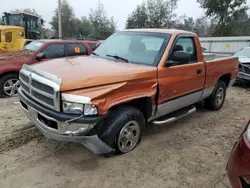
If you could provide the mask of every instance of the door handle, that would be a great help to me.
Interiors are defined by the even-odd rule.
[[[201,74],[202,73],[202,69],[198,69],[197,72],[197,74]]]

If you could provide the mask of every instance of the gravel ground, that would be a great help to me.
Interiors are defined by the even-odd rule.
[[[223,109],[218,112],[210,112],[199,106],[197,113],[180,120],[171,124],[158,126],[155,125],[149,126],[141,143],[134,151],[126,155],[110,158],[94,155],[82,146],[74,143],[64,143],[48,140],[44,138],[22,113],[17,103],[18,99],[14,98],[10,99],[1,99],[0,119],[0,129],[1,133],[0,142],[0,187],[7,188],[51,188],[55,187],[64,188],[94,188],[99,187],[108,188],[112,187],[127,188],[134,187],[139,188],[149,188],[153,187],[162,188],[178,188],[182,187],[187,188],[220,188],[229,187],[225,170],[228,157],[232,147],[249,118],[250,104],[250,92],[243,88],[239,87],[234,87],[229,89],[227,99]]]

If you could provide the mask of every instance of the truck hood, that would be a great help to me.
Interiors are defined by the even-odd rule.
[[[3,61],[8,61],[19,60],[17,61],[22,60],[27,60],[31,59],[34,54],[34,52],[25,50],[20,50],[22,51],[5,52],[1,52],[0,55],[0,62]]]
[[[157,68],[149,66],[124,63],[119,61],[114,61],[96,57],[92,56],[77,56],[79,57],[64,58],[51,60],[46,62],[34,65],[31,67],[33,68],[50,73],[57,76],[61,78],[61,91],[66,91],[78,89],[88,88],[96,86],[100,86],[113,83],[125,82],[131,80],[136,80],[149,79],[156,78],[157,74]]]

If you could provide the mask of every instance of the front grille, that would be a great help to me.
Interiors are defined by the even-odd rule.
[[[58,111],[60,111],[60,107],[59,90],[60,88],[58,84],[40,75],[35,72],[31,72],[24,69],[23,68],[20,72],[19,77],[21,85],[21,89],[27,96],[36,101],[40,104],[51,109]]]
[[[12,41],[12,32],[8,32],[6,33],[5,34],[5,42],[7,43],[11,43]]]
[[[55,90],[51,87],[38,82],[36,80],[32,80],[31,85],[36,88],[38,88],[45,92],[50,94],[53,95],[54,91]]]
[[[44,96],[44,95],[37,93],[39,92],[33,91],[32,90],[32,95],[37,99],[46,103],[47,104],[51,105],[49,106],[54,106],[54,102],[52,98]]]

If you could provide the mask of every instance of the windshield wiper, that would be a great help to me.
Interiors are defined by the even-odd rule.
[[[100,55],[94,52],[92,54],[96,56],[98,56]]]
[[[129,60],[125,58],[115,55],[111,55],[107,54],[106,56],[108,57],[112,57],[116,59],[121,60],[127,63],[129,63]]]

